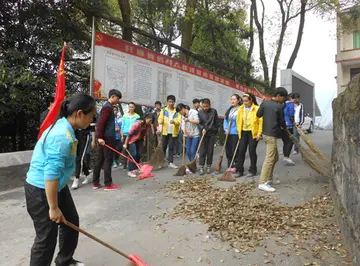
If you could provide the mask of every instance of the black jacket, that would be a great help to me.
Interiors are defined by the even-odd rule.
[[[211,135],[216,135],[220,126],[220,119],[218,118],[218,114],[216,109],[210,108],[209,111],[200,110],[198,113],[199,119],[199,128],[201,132],[204,128],[207,132],[206,135],[210,136]]]

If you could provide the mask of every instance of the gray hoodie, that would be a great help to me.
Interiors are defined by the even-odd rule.
[[[181,129],[186,133],[186,137],[199,137],[200,133],[198,125],[193,123],[188,122],[184,122],[184,121],[182,118],[181,125]],[[192,109],[190,109],[188,115],[183,118],[187,118],[190,120],[200,121],[199,120],[198,113],[196,110]]]

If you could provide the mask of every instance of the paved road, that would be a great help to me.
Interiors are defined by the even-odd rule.
[[[89,185],[72,192],[80,217],[82,227],[118,248],[129,253],[138,253],[151,265],[163,266],[176,265],[197,265],[206,264],[205,262],[197,263],[197,259],[201,256],[210,260],[213,265],[263,265],[264,261],[263,257],[264,249],[260,247],[256,252],[246,255],[240,255],[226,249],[226,244],[222,243],[217,240],[203,243],[207,235],[206,225],[199,223],[180,220],[171,220],[159,227],[152,217],[172,209],[177,202],[158,190],[160,186],[169,181],[182,178],[173,177],[173,170],[165,169],[157,172],[156,178],[137,182],[127,177],[122,170],[116,169],[113,174],[115,182],[122,186],[122,190],[113,192],[93,191]],[[22,187],[11,190],[0,192],[0,214],[1,220],[0,243],[0,265],[28,265],[30,248],[34,237],[34,232],[31,221],[26,211]],[[300,156],[293,156],[294,161],[298,164],[293,167],[288,167],[278,164],[275,170],[276,176],[281,182],[277,187],[277,193],[281,201],[288,204],[297,204],[310,199],[326,189],[327,179],[318,176],[302,163]],[[126,265],[125,259],[85,237],[81,235],[76,257],[89,265]],[[267,248],[277,255],[274,259],[277,265],[304,265],[304,260],[301,256],[293,257],[288,257],[284,246],[280,250],[273,242],[269,242]],[[332,132],[317,132],[311,135],[313,140],[325,154],[330,155],[332,139]],[[259,169],[262,163],[265,145],[261,143],[258,148],[259,160]],[[213,246],[224,245],[221,250],[212,250]],[[211,252],[205,252],[204,249],[211,249]],[[231,186],[227,183],[221,186]],[[181,255],[184,259],[177,259]]]

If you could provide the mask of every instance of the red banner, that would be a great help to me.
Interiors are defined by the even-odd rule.
[[[63,49],[62,51],[60,63],[58,68],[57,79],[55,96],[54,103],[48,113],[45,119],[40,128],[39,135],[38,133],[38,138],[39,140],[41,136],[44,131],[48,128],[55,122],[57,117],[60,110],[61,103],[64,101],[65,95],[65,77],[64,64],[64,60],[66,49],[66,43],[64,43]]]

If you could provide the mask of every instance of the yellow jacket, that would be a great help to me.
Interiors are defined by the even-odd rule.
[[[160,128],[161,127],[162,129],[162,135],[166,136],[167,135],[168,135],[169,115],[168,107],[164,107],[166,108],[163,108],[158,118],[158,123]],[[175,112],[173,118],[173,122],[172,135],[173,137],[177,137],[179,133],[180,127],[181,117],[180,113],[176,112],[176,109],[174,109]]]
[[[250,123],[250,127],[252,134],[253,138],[255,139],[258,134],[262,135],[263,127],[263,118],[258,118],[256,114],[259,108],[259,106],[253,104],[251,108],[252,108],[249,114]],[[241,133],[243,129],[244,119],[244,114],[245,112],[244,105],[241,105],[239,108],[236,121],[237,128],[239,136],[240,139],[241,137]]]

